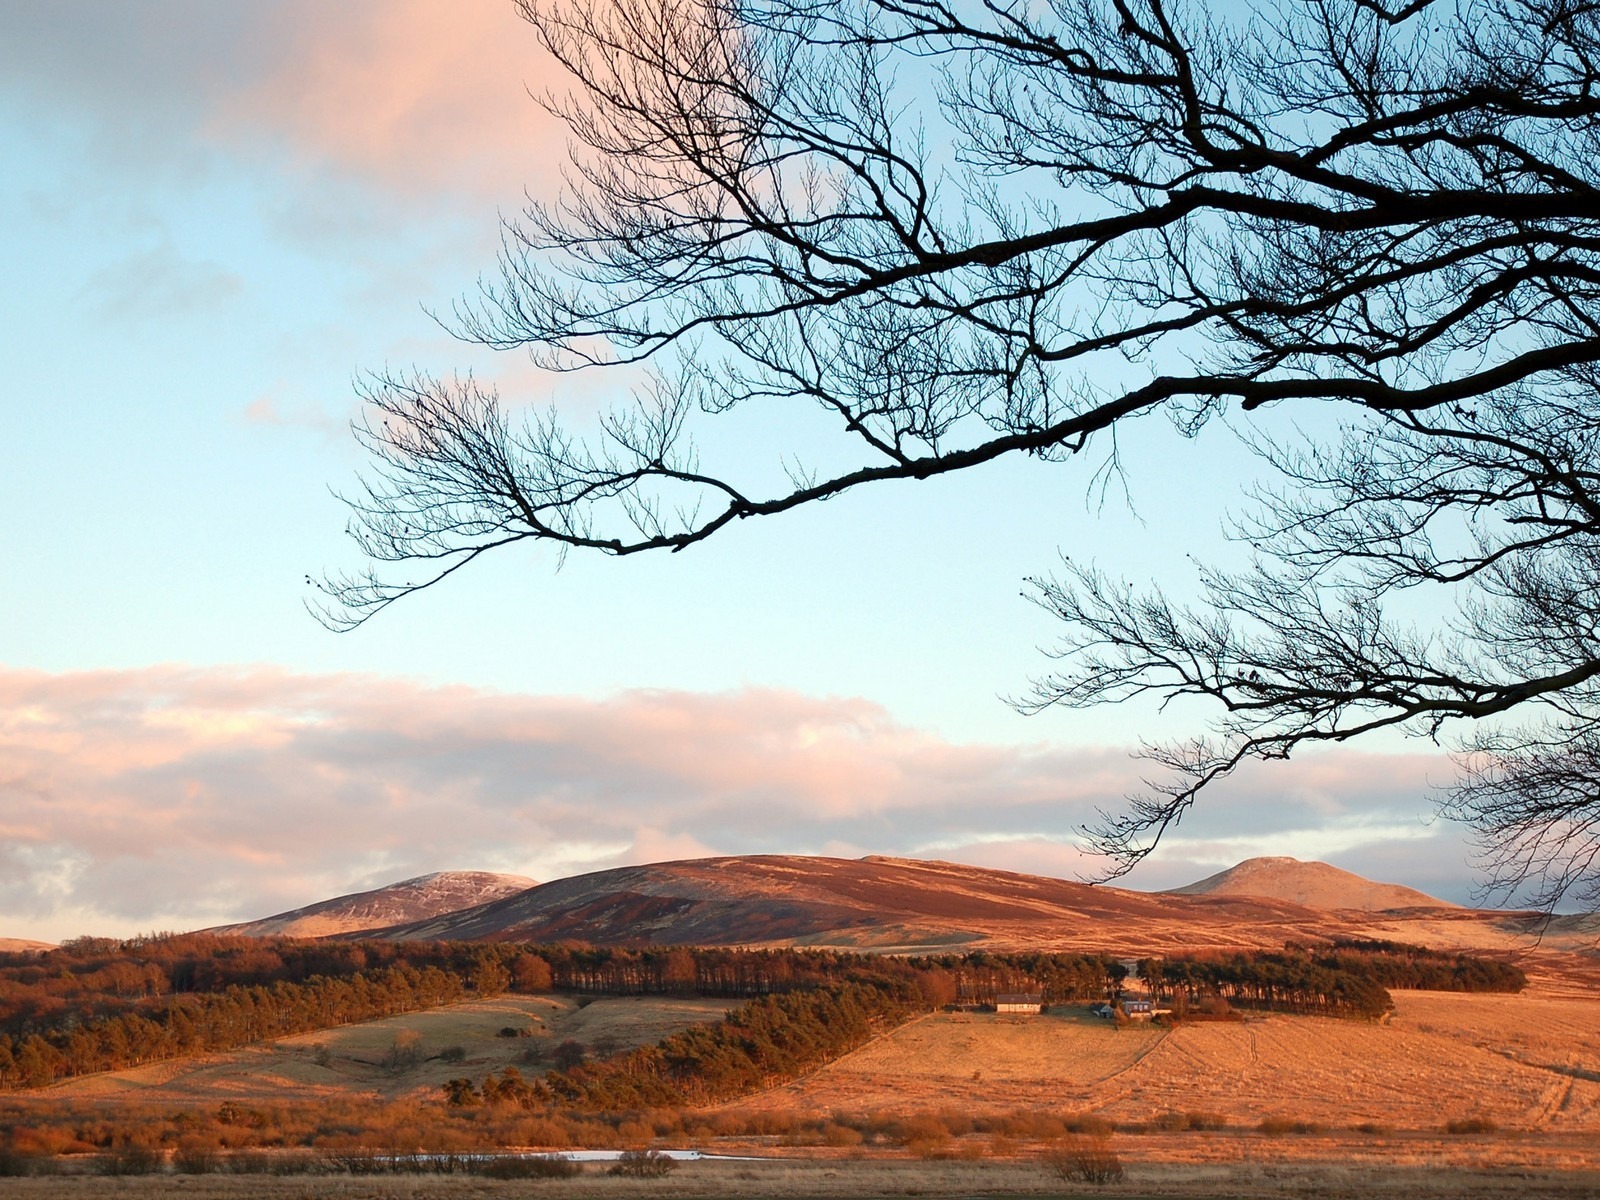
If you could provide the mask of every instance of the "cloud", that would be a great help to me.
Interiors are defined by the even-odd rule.
[[[550,86],[555,74],[529,27],[505,0],[348,0],[339,4],[294,0],[265,5],[220,5],[202,0],[159,0],[135,6],[91,0],[0,5],[0,92],[13,89],[53,123],[70,114],[89,119],[87,138],[95,158],[120,170],[204,176],[210,151],[283,158],[301,172],[357,176],[400,195],[467,194],[513,200],[560,156],[565,134],[528,95]]]
[[[191,313],[213,311],[240,293],[243,286],[241,278],[216,264],[184,256],[169,238],[157,244],[99,269],[87,281],[81,294],[103,318],[128,321],[158,320]]]
[[[1069,876],[1097,867],[1074,847],[1074,829],[1134,785],[1138,769],[1121,750],[952,743],[900,724],[872,702],[757,689],[715,694],[637,690],[602,699],[516,695],[352,675],[299,675],[272,668],[199,669],[170,666],[130,671],[54,674],[0,669],[0,905],[14,926],[0,935],[49,937],[200,925],[256,917],[336,894],[438,869],[497,868],[545,879],[627,863],[704,855],[765,852],[910,854]],[[1311,762],[1300,798],[1270,791],[1270,780],[1221,792],[1161,861],[1142,869],[1144,887],[1186,882],[1217,870],[1219,856],[1329,849],[1350,869],[1402,837],[1444,865],[1451,845],[1446,829],[1417,834],[1406,767],[1374,755]]]
[[[331,165],[372,178],[399,192],[467,191],[513,198],[528,184],[539,190],[542,180],[528,176],[563,161],[564,130],[529,97],[552,84],[557,67],[541,51],[531,28],[502,0],[442,4],[434,0],[386,0],[382,3],[328,5],[308,2],[277,6],[272,19],[284,41],[283,53],[237,88],[216,94],[207,134],[226,141],[266,136],[281,139],[306,166]]]
[[[245,407],[242,414],[248,424],[270,428],[299,430],[316,433],[326,440],[342,443],[350,436],[350,418],[340,420],[328,413],[326,408],[314,403],[293,404],[285,400],[280,385],[269,391],[260,394]]]

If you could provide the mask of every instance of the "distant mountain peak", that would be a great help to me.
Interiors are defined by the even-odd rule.
[[[251,936],[323,937],[435,918],[513,896],[537,885],[536,881],[522,876],[480,871],[440,871],[414,877],[371,890],[340,896],[254,921],[214,928],[211,932]]]
[[[1287,856],[1263,856],[1246,860],[1195,883],[1168,890],[1171,895],[1251,896],[1287,901],[1312,908],[1369,911],[1422,907],[1456,907],[1448,903],[1403,885],[1379,883],[1320,861],[1303,861]]]

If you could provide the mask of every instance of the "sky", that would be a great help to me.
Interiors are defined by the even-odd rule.
[[[1128,495],[1091,492],[1092,464],[1001,463],[959,479],[900,485],[735,529],[683,554],[614,560],[513,550],[340,635],[307,615],[305,576],[358,565],[338,497],[361,463],[350,432],[361,374],[388,368],[471,372],[515,403],[592,413],[613,400],[609,381],[547,377],[526,361],[457,343],[434,320],[493,266],[501,216],[558,189],[565,135],[528,96],[561,83],[507,0],[270,0],[266,2],[11,0],[0,6],[0,399],[8,437],[0,480],[0,937],[119,935],[245,919],[437,869],[499,869],[544,879],[635,862],[747,852],[930,857],[1070,877],[1098,869],[1076,847],[1076,828],[1139,786],[1138,740],[1195,729],[1193,714],[1128,708],[1023,717],[1005,703],[1046,667],[1052,620],[1020,594],[1063,553],[1181,588],[1193,578],[1184,547],[1213,544],[1249,466],[1225,436],[1186,441],[1158,421],[1124,439]],[[1259,853],[1314,858],[1460,902],[1473,897],[1471,852],[1459,829],[1431,818],[1430,789],[1450,781],[1450,762],[1432,746],[1407,742],[1381,752],[1338,750],[1251,769],[1224,783],[1128,884],[1177,886]]]

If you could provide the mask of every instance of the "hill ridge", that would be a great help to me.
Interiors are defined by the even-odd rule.
[[[536,881],[522,876],[480,871],[438,871],[402,880],[377,888],[339,896],[255,920],[215,927],[206,932],[251,936],[290,936],[317,937],[334,936],[370,928],[425,920],[516,894],[536,885]]]
[[[1263,856],[1247,859],[1194,883],[1167,890],[1166,895],[1257,896],[1288,901],[1316,909],[1354,910],[1371,912],[1410,908],[1455,908],[1460,907],[1404,885],[1377,882],[1320,861],[1304,861],[1288,856]]]

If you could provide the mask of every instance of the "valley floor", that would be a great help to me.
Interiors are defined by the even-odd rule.
[[[506,1182],[438,1176],[161,1176],[0,1178],[0,1200],[80,1200],[180,1196],[201,1200],[454,1200],[458,1197],[650,1197],[947,1197],[1103,1195],[1178,1200],[1214,1197],[1430,1200],[1448,1197],[1523,1198],[1600,1196],[1600,995],[1588,981],[1540,981],[1519,996],[1395,992],[1396,1012],[1382,1023],[1257,1014],[1240,1021],[1118,1028],[1079,1009],[1035,1017],[944,1012],[919,1018],[794,1083],[696,1115],[699,1128],[738,1135],[723,1141],[680,1124],[672,1141],[758,1160],[691,1162],[661,1181],[619,1180],[590,1164],[577,1179]],[[531,1073],[545,1067],[564,1039],[598,1047],[639,1045],[722,1012],[726,1001],[656,999],[596,999],[507,997],[308,1035],[229,1054],[79,1080],[11,1100],[19,1128],[59,1107],[58,1121],[111,1120],[145,1106],[162,1123],[216,1111],[220,1104],[345,1104],[353,1132],[380,1104],[402,1104],[414,1146],[444,1123],[439,1083],[520,1062]],[[1116,1127],[1109,1143],[1127,1167],[1127,1180],[1102,1189],[1063,1182],[1045,1158],[1066,1121],[1085,1114]],[[536,1149],[566,1149],[544,1140],[551,1124],[531,1117],[505,1136]],[[610,1144],[640,1145],[652,1137],[645,1125]],[[1025,1118],[1058,1117],[1051,1134]],[[87,1172],[89,1164],[68,1154],[65,1170]],[[926,1114],[925,1132],[914,1132],[914,1114]]]
[[[92,1177],[0,1180],[0,1195],[17,1200],[102,1200],[109,1190],[128,1200],[161,1200],[175,1195],[200,1200],[504,1200],[544,1196],[566,1200],[618,1200],[647,1196],[654,1200],[712,1200],[771,1197],[775,1200],[839,1200],[920,1195],[935,1200],[1096,1195],[1163,1200],[1526,1200],[1574,1200],[1600,1193],[1600,1172],[1521,1168],[1490,1164],[1253,1161],[1224,1164],[1134,1163],[1124,1183],[1101,1187],[1062,1183],[1038,1161],[942,1162],[858,1159],[783,1160],[756,1162],[688,1162],[664,1180],[613,1179],[595,1168],[571,1180],[500,1182],[452,1178],[333,1179],[314,1177],[156,1177],[107,1180]]]
[[[1121,1029],[1079,1012],[1035,1018],[959,1013],[928,1016],[798,1082],[736,1106],[820,1112],[929,1108],[977,1114],[1027,1109],[1096,1113],[1121,1125],[1148,1123],[1171,1114],[1199,1113],[1238,1129],[1272,1119],[1320,1125],[1334,1130],[1437,1131],[1450,1122],[1487,1121],[1505,1130],[1600,1133],[1600,998],[1536,987],[1518,995],[1395,992],[1397,1012],[1384,1024],[1303,1016],[1255,1015],[1241,1022],[1186,1023],[1171,1031],[1135,1026]]]

